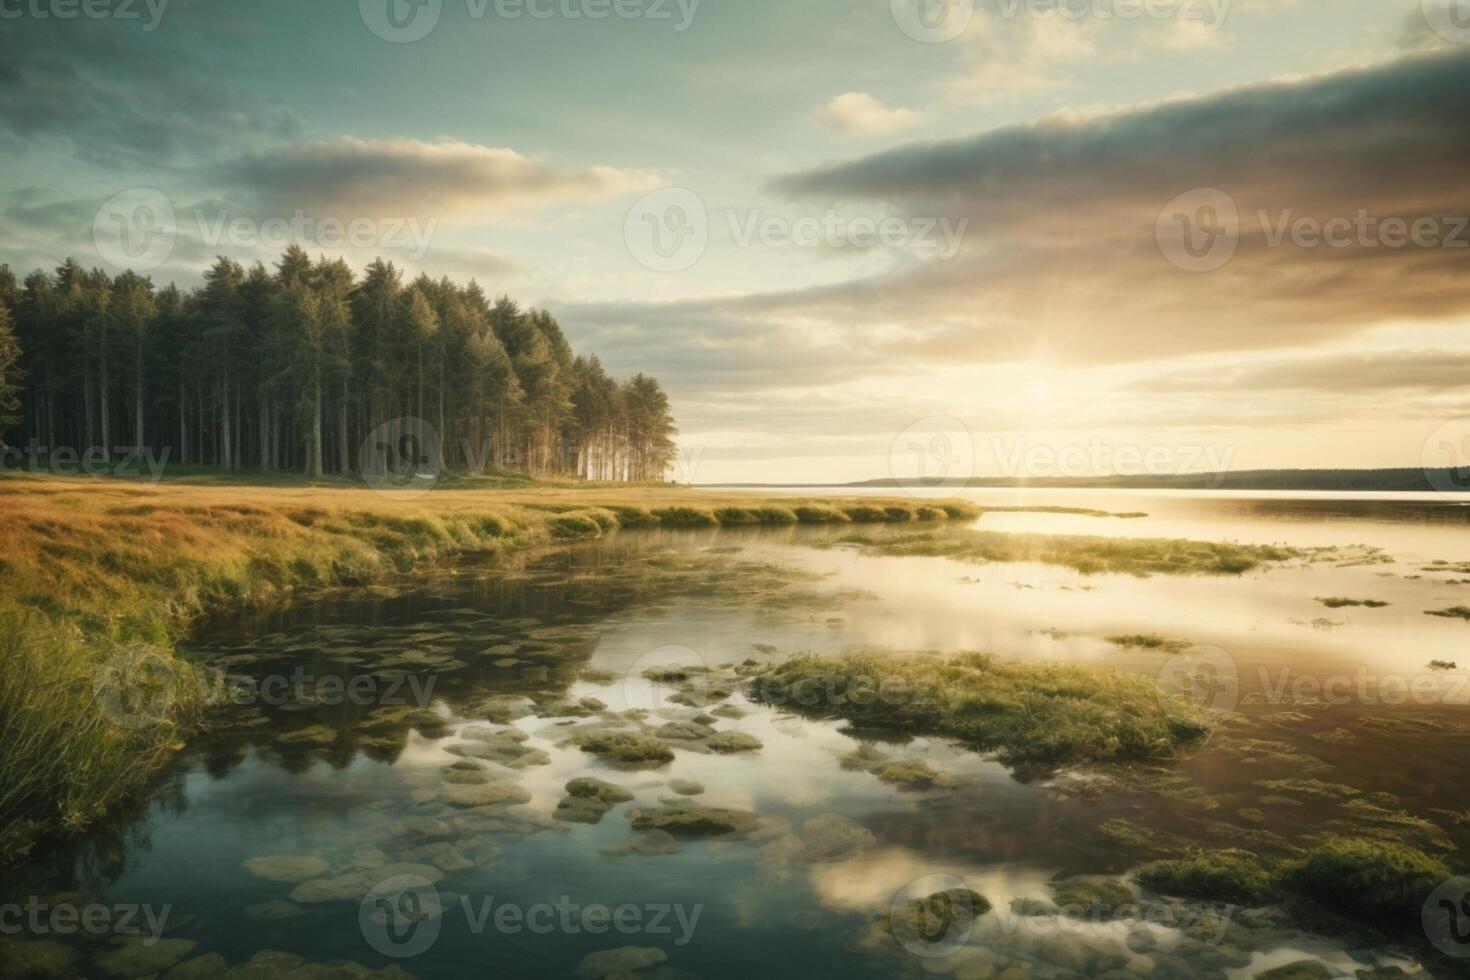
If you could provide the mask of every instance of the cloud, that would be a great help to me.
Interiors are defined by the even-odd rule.
[[[816,118],[825,126],[835,132],[848,135],[869,135],[890,133],[915,124],[918,120],[918,113],[902,108],[890,108],[872,96],[861,92],[848,92],[837,96],[816,110]]]
[[[445,221],[499,215],[514,210],[579,201],[597,200],[656,188],[661,182],[650,173],[605,167],[557,168],[512,150],[452,140],[426,142],[405,138],[370,140],[344,136],[283,146],[239,159],[221,169],[224,181],[258,198],[264,207],[280,212],[301,209],[317,214],[388,216],[431,215]]]
[[[178,160],[208,158],[223,151],[232,152],[251,140],[292,138],[303,129],[301,118],[289,107],[242,93],[219,83],[220,73],[193,52],[160,34],[118,29],[119,24],[79,19],[65,22],[33,21],[24,30],[8,27],[0,33],[0,133],[9,152],[21,152],[40,140],[58,140],[70,145],[83,160],[115,170],[122,164],[160,169]]]
[[[1310,249],[1272,239],[1278,222],[1347,217],[1435,219],[1447,232],[1470,213],[1470,127],[1470,50],[1456,49],[1313,77],[1279,80],[1105,113],[1064,114],[949,141],[921,143],[777,179],[769,189],[790,201],[818,206],[855,202],[916,220],[969,218],[972,230],[956,260],[923,264],[830,291],[819,299],[827,315],[853,325],[878,318],[907,321],[916,341],[955,358],[994,358],[996,345],[1076,362],[1145,359],[1191,352],[1281,346],[1331,338],[1396,318],[1435,320],[1470,311],[1470,248],[1388,247],[1372,239]],[[1240,214],[1238,249],[1224,267],[1209,273],[1184,271],[1168,261],[1157,230],[1171,200],[1200,187],[1224,190]],[[818,297],[790,297],[807,307]]]
[[[1141,381],[1131,387],[1136,390],[1155,392],[1184,391],[1197,392],[1214,390],[1303,392],[1310,391],[1367,393],[1410,388],[1417,391],[1463,389],[1470,374],[1470,350],[1373,350],[1310,355],[1214,369],[1173,372]]]

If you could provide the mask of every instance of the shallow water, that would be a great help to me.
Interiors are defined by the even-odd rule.
[[[1470,576],[1429,563],[1470,561],[1470,510],[1451,503],[996,491],[983,503],[1149,512],[1134,519],[1038,513],[987,513],[981,529],[1379,548],[1285,563],[1236,578],[1093,575],[1032,563],[972,565],[942,559],[878,557],[839,542],[840,530],[628,534],[501,568],[471,568],[209,624],[187,648],[191,656],[238,677],[237,692],[283,677],[273,696],[220,707],[218,729],[187,747],[149,801],[7,884],[9,898],[168,907],[168,942],[151,946],[136,976],[215,952],[233,967],[266,950],[437,977],[598,975],[597,951],[653,947],[638,975],[1065,976],[1127,975],[1244,977],[1310,955],[1339,971],[1386,963],[1417,970],[1427,951],[1325,927],[1305,930],[1275,914],[1157,901],[1160,925],[1015,913],[1013,900],[1052,901],[1060,877],[1119,873],[1166,852],[1169,837],[1284,856],[1333,832],[1407,840],[1450,861],[1470,842],[1470,788],[1464,781],[1470,688],[1463,670],[1429,670],[1429,660],[1466,660],[1470,623],[1424,615],[1470,598]],[[1193,677],[1201,648],[1237,682],[1203,692],[1230,715],[1207,744],[1177,764],[1126,770],[1022,774],[939,738],[893,742],[751,704],[740,691],[687,704],[689,685],[647,679],[649,667],[705,667],[856,648],[893,652],[983,650],[1009,658],[1106,663],[1172,682]],[[673,763],[637,771],[606,764],[571,742],[577,732],[686,722],[708,711],[707,726],[755,736],[759,750],[719,755],[697,741],[672,741]],[[963,929],[899,944],[873,932],[895,904],[961,884],[987,897],[994,910]],[[670,841],[633,835],[629,814],[678,802],[755,813],[757,822],[731,839]],[[946,775],[948,786],[906,791],[842,760],[861,746],[895,760],[922,760]],[[593,823],[557,819],[568,781],[590,775],[631,792]],[[120,963],[114,935],[67,936],[72,972],[99,976]],[[390,931],[404,891],[372,893],[381,880],[413,876],[419,923]],[[1171,649],[1122,648],[1107,638],[1145,632],[1179,642]],[[364,680],[360,703],[337,704],[323,677]],[[1312,779],[1353,789],[1330,799],[1282,783]],[[1325,595],[1388,601],[1387,608],[1324,608]],[[597,905],[625,908],[619,925],[578,916]],[[670,782],[698,781],[704,793],[681,798]],[[474,794],[486,785],[512,794],[493,804]],[[616,853],[634,839],[662,853]]]

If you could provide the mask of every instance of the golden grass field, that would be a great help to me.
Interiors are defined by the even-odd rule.
[[[93,477],[69,478],[17,473],[0,479],[0,740],[7,747],[0,759],[0,862],[22,858],[39,837],[82,829],[155,773],[190,730],[206,721],[201,687],[186,664],[177,666],[178,686],[169,716],[158,724],[130,730],[113,726],[98,706],[99,673],[123,651],[147,643],[165,656],[202,614],[231,605],[273,601],[300,590],[359,584],[466,555],[495,556],[560,541],[594,538],[624,528],[852,522],[936,521],[979,514],[967,503],[865,498],[861,501],[765,500],[749,495],[720,495],[665,486],[515,484],[509,487],[452,487],[409,498],[344,484],[232,484],[217,480],[152,484]]]

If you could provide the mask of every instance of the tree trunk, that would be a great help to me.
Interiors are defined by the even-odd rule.
[[[143,345],[141,335],[136,348],[135,361],[135,426],[134,439],[135,449],[140,452],[145,445],[144,414]]]
[[[181,464],[187,465],[190,459],[188,426],[187,421],[187,406],[184,381],[181,370],[178,389],[179,401],[179,423]]]
[[[345,476],[350,472],[350,460],[348,430],[348,383],[344,375],[341,385],[341,398],[338,414],[338,436],[339,474]]]
[[[217,455],[220,469],[227,470],[231,469],[232,451],[232,436],[230,412],[229,385],[228,374],[221,382],[221,391],[217,408],[220,421],[221,441],[220,450]]]
[[[313,405],[311,439],[310,474],[313,478],[321,478],[323,474],[323,463],[322,440],[323,433],[322,418],[322,387],[319,367],[317,368],[313,380]]]

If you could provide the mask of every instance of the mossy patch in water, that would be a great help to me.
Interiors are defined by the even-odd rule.
[[[1208,900],[1216,900],[1251,906],[1266,904],[1276,894],[1273,879],[1264,862],[1252,852],[1230,849],[1197,854],[1187,858],[1155,862],[1140,868],[1137,877],[1142,886],[1161,894]]]
[[[742,810],[688,806],[633,810],[628,816],[633,830],[641,832],[662,831],[676,838],[688,838],[693,839],[745,835],[757,828],[760,822],[756,814]]]
[[[1323,844],[1284,868],[1280,878],[1285,886],[1335,912],[1373,925],[1407,927],[1417,925],[1422,907],[1432,891],[1452,876],[1444,862],[1406,845],[1380,840],[1340,839]]]
[[[1108,637],[1108,642],[1114,645],[1127,648],[1152,650],[1167,653],[1179,652],[1190,646],[1187,642],[1170,639],[1154,633],[1146,634],[1131,634]]]
[[[583,751],[622,765],[642,767],[658,767],[673,761],[674,753],[663,741],[643,734],[624,732],[594,732],[577,736],[575,742]]]
[[[1386,608],[1391,604],[1385,601],[1368,599],[1362,600],[1343,597],[1318,597],[1316,601],[1327,607],[1332,609],[1352,607],[1377,608]]]
[[[945,935],[950,927],[957,924],[963,927],[991,911],[992,905],[984,896],[970,889],[956,888],[937,892],[924,898],[906,902],[890,911],[888,925],[894,936],[902,941]]]
[[[1190,701],[1162,692],[1152,680],[1108,669],[1082,665],[1005,663],[987,655],[878,655],[853,653],[835,657],[800,656],[757,672],[751,685],[754,699],[811,717],[846,719],[862,727],[957,738],[978,750],[999,750],[1008,764],[1047,767],[1073,763],[1169,758],[1203,738],[1210,728],[1207,714]]]
[[[748,734],[740,732],[719,732],[705,740],[704,745],[711,750],[720,754],[733,754],[760,751],[763,747],[763,743],[758,739]]]
[[[1426,611],[1426,615],[1442,618],[1455,618],[1470,621],[1470,607],[1460,606],[1456,606],[1447,609]]]

